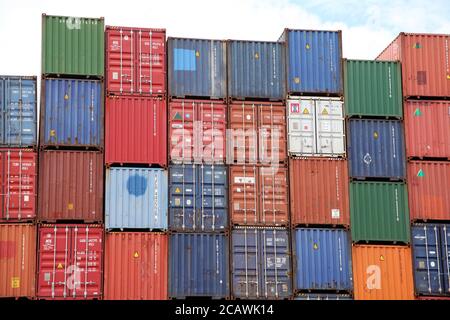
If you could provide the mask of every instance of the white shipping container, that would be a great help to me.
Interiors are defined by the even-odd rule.
[[[346,152],[345,145],[345,122],[343,108],[343,103],[340,98],[300,97],[291,97],[287,100],[288,128],[288,147],[290,156],[314,156],[335,157],[344,156]]]

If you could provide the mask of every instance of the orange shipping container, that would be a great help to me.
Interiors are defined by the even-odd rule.
[[[35,281],[36,259],[36,227],[31,224],[0,224],[0,297],[6,297],[15,298],[24,297],[33,298],[35,295]]]
[[[168,295],[167,291],[168,261],[168,236],[161,233],[123,232],[119,233],[106,233],[104,293],[106,300],[166,300]]]
[[[256,226],[260,225],[269,226],[285,226],[289,224],[288,199],[289,192],[287,182],[288,171],[286,167],[270,166],[272,167],[242,166],[234,165],[230,167],[230,200],[231,220],[234,225],[247,225]]]
[[[354,283],[354,292],[355,300],[414,300],[414,290],[411,251],[410,247],[369,245],[356,245],[352,247],[352,259]]]
[[[290,159],[289,164],[290,188],[291,220],[293,225],[341,225],[348,226],[350,222],[349,197],[349,182],[347,161],[343,159],[329,159],[322,158],[318,159]]]
[[[412,221],[441,220],[450,220],[450,162],[422,161],[411,161],[407,163],[408,178],[407,182],[410,213],[410,217]]]

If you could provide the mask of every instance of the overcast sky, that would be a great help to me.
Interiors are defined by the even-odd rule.
[[[167,36],[191,37],[223,39],[244,39],[276,41],[285,27],[303,29],[343,30],[343,55],[348,58],[373,59],[400,31],[413,32],[450,33],[450,5],[447,0],[434,0],[430,2],[415,0],[308,0],[165,0],[112,0],[106,1],[84,0],[67,1],[61,0],[0,0],[0,34],[1,44],[0,74],[12,74],[39,75],[40,69],[41,14],[94,17],[104,16],[107,25],[133,26],[167,28]]]

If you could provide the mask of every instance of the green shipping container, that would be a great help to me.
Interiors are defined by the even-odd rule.
[[[346,115],[351,116],[373,116],[403,118],[402,90],[401,71],[401,66],[399,62],[354,60],[346,60],[344,64],[344,83]]]
[[[43,14],[42,19],[42,73],[47,76],[55,75],[80,76],[103,77],[104,73],[104,19],[52,16]]]
[[[351,182],[350,187],[351,229],[353,242],[392,242],[410,243],[409,213],[406,183],[380,182]]]

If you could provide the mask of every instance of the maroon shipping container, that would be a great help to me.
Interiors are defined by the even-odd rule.
[[[2,204],[0,218],[0,220],[9,221],[26,221],[33,220],[36,216],[37,168],[37,153],[29,149],[0,149],[0,173],[1,193],[0,200]]]
[[[103,228],[98,225],[40,225],[38,231],[39,238],[38,259],[38,268],[37,297],[40,299],[69,299],[67,300],[101,299],[102,295],[103,263]]]
[[[231,129],[227,137],[227,163],[247,164],[260,164],[283,163],[287,162],[286,125],[285,105],[281,103],[263,102],[240,102],[234,101],[229,107],[229,128]]]
[[[150,165],[155,164],[163,167],[167,166],[167,112],[166,100],[160,97],[150,97],[112,96],[106,98],[105,149],[105,161],[107,165],[118,164],[143,164]]]
[[[166,56],[165,41],[166,33],[165,29],[151,29],[123,27],[106,26],[106,74],[107,78],[106,85],[108,94],[157,95],[165,95],[166,91]]]
[[[173,99],[169,103],[169,137],[170,145],[169,156],[171,161],[175,163],[224,163],[226,154],[227,105],[222,101],[210,101]]]
[[[103,222],[103,154],[100,152],[76,151],[57,151],[41,151],[39,161],[39,190],[43,190],[38,195],[39,205],[38,220],[44,222],[51,222],[69,220],[80,220],[84,222]]]
[[[407,163],[408,178],[407,180],[410,215],[411,221],[425,221],[429,220],[446,221],[450,221],[450,162],[422,161],[411,161]]]
[[[450,97],[450,35],[426,34],[419,34],[402,33],[378,56],[377,60],[399,60],[402,64],[403,94],[406,97]]]

